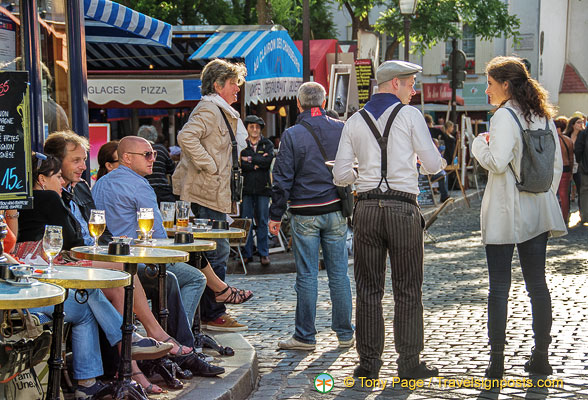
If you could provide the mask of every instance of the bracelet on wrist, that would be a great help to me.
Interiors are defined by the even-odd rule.
[[[15,219],[19,217],[19,212],[17,212],[13,214],[4,214],[4,217],[7,218],[11,219]]]

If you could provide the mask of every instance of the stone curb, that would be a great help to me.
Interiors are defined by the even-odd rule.
[[[217,355],[219,354],[206,348],[204,352],[216,358],[212,363],[225,368],[226,372],[221,377],[213,378],[196,377],[184,382],[184,388],[179,391],[169,392],[165,394],[149,397],[155,399],[179,399],[186,400],[190,399],[225,400],[244,400],[248,398],[256,386],[259,375],[257,354],[254,348],[238,333],[224,333],[204,331],[214,338],[220,345],[232,347],[235,351],[235,355],[231,357]]]

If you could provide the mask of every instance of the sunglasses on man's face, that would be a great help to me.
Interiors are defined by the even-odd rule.
[[[157,155],[157,151],[155,150],[151,151],[148,151],[140,153],[136,152],[128,152],[126,153],[132,154],[144,156],[143,157],[148,160],[155,159],[156,159]]]

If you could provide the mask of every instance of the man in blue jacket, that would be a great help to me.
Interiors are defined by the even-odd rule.
[[[326,93],[322,85],[315,82],[307,82],[299,87],[297,103],[300,113],[296,125],[284,131],[273,171],[272,204],[270,210],[270,233],[278,235],[282,217],[288,206],[292,217],[291,227],[297,273],[295,287],[297,298],[294,335],[289,339],[278,343],[279,349],[314,350],[316,346],[316,333],[315,323],[318,283],[319,245],[322,247],[325,265],[327,270],[332,308],[332,328],[337,335],[340,347],[351,347],[354,342],[351,320],[352,306],[350,283],[347,273],[348,259],[346,246],[347,224],[341,213],[340,200],[330,172],[317,142],[323,147],[328,160],[333,160],[336,154],[344,123],[326,116],[324,108]]]

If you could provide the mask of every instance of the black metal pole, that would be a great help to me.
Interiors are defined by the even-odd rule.
[[[310,18],[310,13],[309,0],[303,0],[303,82],[310,82]]]
[[[455,124],[457,124],[456,104],[457,68],[457,39],[454,37],[452,40],[452,63],[451,67],[452,71],[452,76],[451,80],[452,82],[451,87],[452,91],[451,106],[451,113],[450,120]]]
[[[409,41],[410,21],[409,17],[406,13],[404,16],[404,59],[405,61],[409,61]]]
[[[21,2],[21,7],[22,31],[24,44],[23,49],[24,67],[29,73],[29,77],[30,87],[29,91],[30,101],[30,121],[31,145],[33,151],[42,151],[44,142],[43,115],[42,92],[42,85],[40,63],[38,19],[37,14],[37,0],[27,0]]]
[[[60,384],[61,372],[64,362],[62,356],[63,327],[64,325],[64,303],[69,291],[66,288],[64,302],[58,304],[54,306],[53,319],[53,331],[50,354],[50,357],[48,361],[49,367],[49,378],[46,399],[49,400],[60,400]]]

